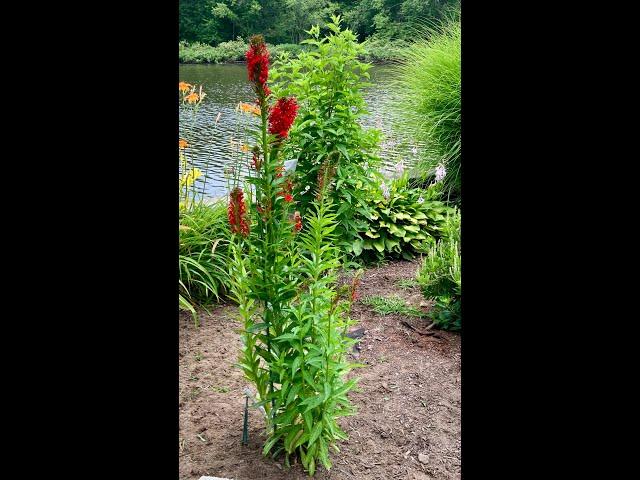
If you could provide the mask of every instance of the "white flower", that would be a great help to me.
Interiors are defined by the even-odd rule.
[[[424,199],[421,195],[418,200],[416,201],[420,204],[424,203],[425,200]]]
[[[401,177],[402,173],[403,175],[404,169],[403,161],[399,161],[395,166],[395,170]]]
[[[416,156],[418,154],[418,150],[416,146],[414,146],[411,150],[413,155]]]
[[[304,190],[304,192],[306,192],[310,189],[310,185],[307,185]]]
[[[446,169],[444,165],[443,164],[439,164],[436,168],[435,173],[435,181],[438,182],[444,178],[446,174]]]
[[[385,182],[382,182],[381,187],[382,193],[385,199],[389,199],[390,195],[390,192],[388,187]]]

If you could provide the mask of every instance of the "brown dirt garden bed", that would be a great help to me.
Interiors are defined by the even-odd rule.
[[[354,305],[350,316],[359,323],[353,328],[365,328],[358,350],[351,359],[365,365],[349,374],[360,377],[359,389],[348,394],[358,410],[357,415],[341,419],[341,424],[350,439],[338,445],[342,452],[331,455],[333,466],[329,472],[320,467],[314,477],[318,479],[416,479],[460,479],[460,442],[461,432],[460,365],[460,334],[440,331],[433,335],[422,335],[428,320],[395,314],[379,315],[360,301],[370,295],[400,296],[410,305],[427,311],[429,307],[417,287],[406,282],[414,277],[418,262],[397,261],[365,270],[359,289],[359,300]],[[236,308],[232,305],[222,305],[200,316],[201,327],[195,327],[190,315],[180,315],[179,392],[179,480],[197,480],[203,475],[245,480],[300,479],[309,478],[298,464],[287,470],[281,462],[262,456],[264,422],[258,410],[250,409],[248,446],[241,446],[244,404],[243,389],[248,386],[239,369],[234,367],[240,345]]]

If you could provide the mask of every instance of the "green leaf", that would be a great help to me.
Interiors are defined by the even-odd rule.
[[[285,405],[288,405],[292,403],[294,399],[301,387],[301,385],[294,385],[289,392],[289,393],[286,400]]]
[[[375,241],[374,240],[373,245],[378,252],[383,252],[385,247],[384,246],[384,239],[379,239]]]
[[[361,239],[359,239],[354,241],[352,247],[353,247],[353,251],[356,256],[358,256],[362,253],[363,247],[363,240]]]
[[[297,435],[302,431],[303,425],[299,424],[298,424],[290,431],[286,437],[284,442],[285,448],[286,451],[290,453],[293,451],[293,443],[296,439]]]
[[[307,405],[305,406],[307,407],[304,411],[304,413],[308,412],[322,403],[324,399],[324,395],[316,395],[316,396],[308,398],[301,402],[301,406]]]
[[[308,440],[310,436],[309,433],[305,433],[299,437],[295,442],[293,446],[293,448],[294,450],[304,443]]]
[[[403,229],[399,228],[394,224],[390,224],[389,226],[389,230],[392,234],[397,236],[404,237],[406,232]]]
[[[271,449],[280,438],[280,436],[279,435],[270,438],[265,445],[263,449],[263,455],[265,455],[266,456]]]
[[[313,429],[310,436],[309,443],[309,447],[316,441],[322,432],[323,426],[322,420],[321,422],[320,420],[313,428]]]
[[[247,332],[252,333],[254,333],[262,331],[266,329],[268,324],[264,323],[256,323],[258,324],[254,324],[248,328],[247,327]]]
[[[385,241],[386,246],[388,250],[392,250],[392,249],[400,244],[399,240],[395,240],[390,238],[386,238]]]
[[[309,432],[312,430],[312,417],[311,412],[305,411],[302,415],[305,422],[306,427]]]
[[[301,358],[302,357],[298,356],[293,360],[291,370],[291,377],[294,377],[296,372],[300,365],[301,359]]]
[[[277,341],[296,340],[298,340],[298,336],[296,334],[290,333],[286,333],[275,338],[274,340]]]
[[[350,160],[350,158],[345,145],[341,144],[337,144],[336,147],[346,158],[348,160]]]

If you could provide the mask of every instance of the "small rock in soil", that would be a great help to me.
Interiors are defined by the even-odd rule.
[[[424,473],[420,472],[414,472],[412,479],[415,480],[429,480],[433,477],[431,477]]]
[[[357,329],[347,333],[346,336],[353,339],[362,338],[360,337],[364,336],[365,330],[364,328],[359,328]]]
[[[422,453],[418,455],[418,459],[421,463],[426,464],[427,464],[429,460],[427,455]]]

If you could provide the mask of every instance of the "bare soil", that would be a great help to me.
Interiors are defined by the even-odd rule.
[[[358,410],[357,415],[341,419],[341,424],[350,439],[339,444],[341,452],[331,454],[333,466],[329,472],[319,466],[315,479],[410,479],[460,479],[461,400],[460,395],[460,336],[456,333],[438,331],[436,336],[423,335],[401,323],[406,322],[423,332],[429,320],[397,315],[381,316],[359,301],[353,305],[351,317],[359,322],[354,328],[364,328],[364,335],[352,360],[366,365],[349,374],[360,377],[359,390],[348,395]],[[249,386],[238,368],[233,367],[241,344],[235,305],[223,305],[200,315],[201,327],[195,328],[191,315],[181,315],[179,375],[180,401],[180,470],[180,480],[197,480],[203,475],[245,480],[301,479],[308,478],[299,464],[287,470],[281,462],[262,456],[264,422],[259,411],[249,409],[249,446],[241,446],[244,404],[243,388]],[[414,278],[418,262],[399,261],[365,271],[359,289],[359,300],[371,295],[400,296],[410,304],[427,312],[429,307],[416,286],[398,285],[401,280]]]

